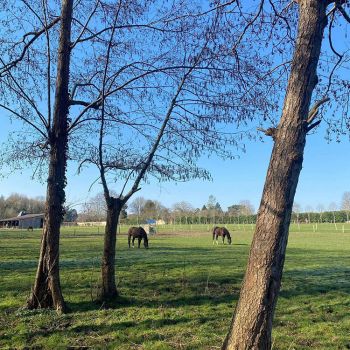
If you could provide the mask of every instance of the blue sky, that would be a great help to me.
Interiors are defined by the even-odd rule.
[[[203,158],[200,164],[211,172],[213,178],[213,182],[195,181],[175,184],[170,182],[161,184],[157,182],[142,184],[142,190],[134,195],[158,200],[169,207],[176,202],[185,200],[191,203],[194,207],[200,207],[207,202],[209,195],[215,196],[223,209],[242,200],[250,200],[256,209],[258,208],[272,147],[272,140],[266,136],[263,142],[246,142],[246,153],[240,154],[240,158],[232,161],[225,161],[215,158]],[[320,203],[327,209],[332,201],[340,205],[342,194],[346,191],[350,191],[350,163],[349,159],[350,149],[349,137],[345,137],[339,142],[326,143],[324,126],[308,137],[305,152],[303,167],[295,199],[302,207],[311,206],[315,209]],[[86,170],[78,177],[75,164],[70,164],[68,172],[67,202],[79,204],[101,191],[101,186],[97,183],[89,190],[90,186],[97,176],[96,169]],[[45,195],[45,185],[31,179],[31,169],[22,172],[12,173],[10,177],[0,178],[0,195],[7,196],[14,192],[32,196]],[[2,122],[0,132],[0,143],[6,141],[7,133],[15,127],[10,124],[6,113],[0,110],[0,118]],[[349,48],[348,41],[338,37],[335,44],[345,50]],[[347,36],[347,28],[343,35]],[[324,45],[328,45],[325,39]]]
[[[269,137],[265,137],[265,142],[250,142],[246,144],[247,152],[240,155],[240,158],[232,161],[224,161],[214,158],[202,160],[201,164],[211,171],[214,181],[206,182],[197,180],[186,183],[163,183],[153,182],[142,185],[142,190],[134,195],[158,200],[169,207],[176,202],[184,200],[189,202],[196,207],[200,207],[207,202],[209,195],[214,195],[223,208],[243,200],[250,200],[256,209],[258,208],[272,147],[272,142]],[[327,209],[332,201],[340,205],[342,194],[346,191],[350,191],[350,163],[348,158],[350,153],[350,145],[349,140],[344,138],[340,143],[333,142],[328,144],[324,137],[324,130],[320,129],[317,133],[308,136],[303,167],[295,200],[303,209],[307,206],[317,207],[320,203]],[[97,173],[95,169],[87,170],[78,176],[75,164],[70,164],[68,175],[67,198],[70,203],[83,203],[90,197],[101,191],[101,186],[97,182],[89,191],[90,184],[96,179]],[[21,173],[13,173],[9,177],[0,179],[0,194],[7,196],[14,192],[25,194],[29,196],[45,195],[45,185],[31,179],[31,171],[27,170]],[[3,141],[6,136],[6,126],[0,131],[0,136]]]

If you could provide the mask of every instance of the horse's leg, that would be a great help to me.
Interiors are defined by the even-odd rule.
[[[218,245],[218,235],[216,235],[216,245]]]
[[[140,248],[140,246],[142,238],[140,236],[138,239],[138,248]]]
[[[225,236],[222,236],[222,241],[224,245],[225,243]]]
[[[128,245],[130,249],[130,247],[131,235],[128,235]]]
[[[132,246],[134,249],[134,244],[135,238],[133,235],[132,242]]]

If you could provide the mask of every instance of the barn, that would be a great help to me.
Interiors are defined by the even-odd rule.
[[[0,228],[11,228],[26,229],[29,227],[38,228],[42,228],[43,226],[44,219],[44,215],[43,213],[37,214],[28,214],[24,212],[20,212],[18,216],[10,218],[0,220]]]

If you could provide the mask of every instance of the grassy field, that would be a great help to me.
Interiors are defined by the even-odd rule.
[[[12,231],[0,231],[0,349],[219,349],[226,333],[238,296],[252,236],[252,225],[233,226],[233,246],[212,245],[208,226],[189,226],[161,228],[159,235],[151,237],[149,250],[128,249],[124,226],[118,241],[118,249],[116,266],[118,283],[121,298],[115,304],[101,305],[95,302],[99,277],[99,268],[102,245],[102,228],[63,228],[61,243],[61,277],[64,295],[71,310],[70,314],[58,316],[53,311],[29,311],[23,308],[34,278],[40,243],[40,232]],[[350,225],[310,225],[292,226],[282,286],[275,317],[273,337],[273,349],[350,349]]]

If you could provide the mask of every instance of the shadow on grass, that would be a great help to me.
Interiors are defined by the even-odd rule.
[[[131,260],[135,263],[142,262],[144,265],[146,258],[163,258],[173,265],[174,261],[169,258],[174,258],[175,261],[179,259],[176,258],[181,256],[180,263],[185,259],[196,256],[201,258],[201,260],[210,260],[209,257],[214,253],[213,259],[218,259],[215,255],[222,246],[221,247],[213,246],[208,248],[198,247],[183,247],[157,246],[151,247],[148,251],[142,248],[138,249],[121,249],[117,250],[117,261]],[[83,257],[79,256],[68,258],[65,257],[65,252],[63,249],[60,261],[60,266],[62,269],[69,268],[89,268],[99,266],[101,257],[97,256]],[[11,271],[25,269],[34,269],[37,267],[38,259],[28,259],[24,260],[20,260],[0,261],[0,270],[9,270]],[[151,264],[155,265],[164,264],[164,261],[151,261]],[[228,248],[223,250],[225,253],[229,253],[228,249],[235,246],[224,245],[223,247]],[[232,257],[227,258],[221,258],[229,260]]]
[[[42,327],[30,333],[27,338],[28,342],[39,337],[47,337],[53,334],[64,334],[71,333],[73,338],[79,338],[93,335],[96,339],[96,336],[101,337],[99,343],[104,342],[108,342],[113,339],[107,339],[103,338],[104,335],[108,335],[112,332],[119,332],[131,329],[134,334],[133,341],[143,343],[145,330],[147,331],[147,341],[155,340],[159,340],[162,336],[159,331],[162,327],[174,326],[187,327],[185,325],[193,322],[193,318],[183,317],[176,317],[176,319],[167,317],[162,317],[160,318],[149,318],[139,321],[125,321],[115,322],[108,324],[104,323],[99,325],[93,324],[87,324],[72,326],[69,324],[61,325],[55,324]],[[84,344],[80,348],[81,349],[85,348]],[[91,346],[86,348],[91,349]]]
[[[350,272],[350,268],[344,266],[342,267],[316,268],[317,269],[297,269],[284,272],[281,293],[280,291],[280,296],[286,298],[290,298],[303,295],[308,296],[314,296],[334,292],[338,292],[345,293],[350,295],[350,282],[349,278]]]
[[[197,306],[208,305],[215,306],[221,304],[231,304],[237,301],[238,297],[238,293],[227,293],[220,295],[200,295],[182,296],[160,300],[158,299],[142,299],[131,297],[120,296],[114,299],[108,300],[103,302],[99,301],[88,301],[70,302],[69,307],[72,312],[81,312],[114,309],[114,310],[129,308],[140,308],[144,307],[149,308],[174,308],[186,306]]]
[[[133,296],[121,297],[115,301],[106,303],[102,307],[116,308],[125,307],[158,307],[163,304],[173,307],[225,303],[231,303],[237,299],[247,257],[247,249],[237,246],[249,246],[244,244],[234,244],[231,246],[185,247],[159,246],[152,248],[148,251],[144,249],[136,250],[123,249],[118,252],[117,265],[128,271],[120,269],[118,275],[122,277],[122,286],[123,292],[142,293],[147,297],[141,299]],[[349,267],[345,266],[349,256],[338,256],[338,250],[312,250],[296,248],[289,248],[287,255],[287,268],[283,276],[282,288],[280,296],[284,298],[290,298],[301,295],[312,296],[330,292],[350,293]],[[88,269],[99,268],[99,259],[78,257],[74,260],[61,258],[61,267],[64,273],[74,274],[74,268]],[[0,269],[8,275],[15,271],[18,276],[18,271],[36,267],[36,262],[28,261],[8,262],[0,263]],[[102,305],[89,301],[82,301],[69,303],[73,311],[87,311],[100,309]],[[2,292],[12,292],[14,288],[14,283],[1,284]],[[65,289],[73,291],[76,286],[76,277],[65,284]],[[210,295],[204,295],[207,279],[210,274]],[[80,288],[89,291],[89,282],[84,281]],[[187,295],[182,295],[181,287],[183,277]],[[27,284],[18,283],[17,290],[27,288]],[[293,261],[293,269],[288,269],[288,261]],[[133,274],[141,273],[140,281]]]

